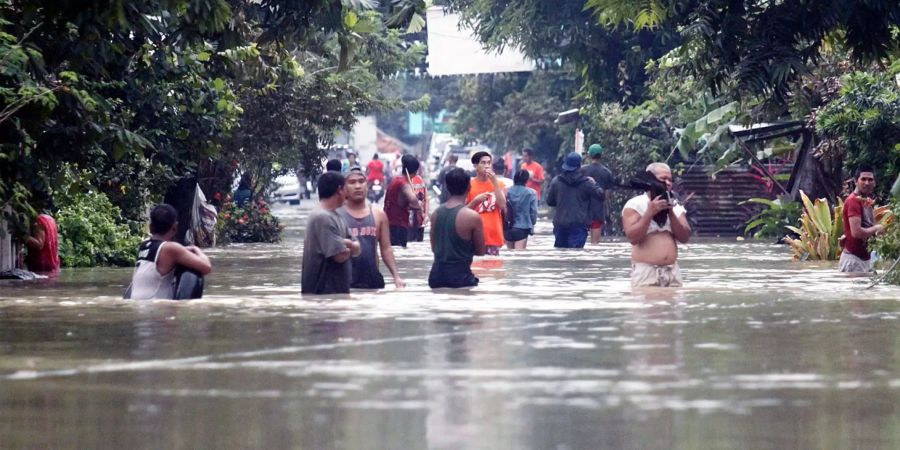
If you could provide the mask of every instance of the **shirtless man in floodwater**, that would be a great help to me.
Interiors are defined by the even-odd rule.
[[[649,191],[628,200],[623,210],[623,225],[625,233],[632,245],[631,259],[632,263],[631,280],[632,287],[651,286],[678,287],[682,285],[681,274],[677,263],[678,243],[687,243],[692,232],[687,220],[685,207],[676,203],[671,203],[661,195],[652,199]],[[665,163],[651,163],[646,170],[651,173],[671,191],[673,184],[671,169]],[[661,212],[666,212],[663,223],[654,220],[654,216]]]

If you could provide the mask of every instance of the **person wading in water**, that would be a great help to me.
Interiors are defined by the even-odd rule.
[[[212,272],[211,260],[196,246],[184,246],[173,240],[178,231],[177,212],[172,205],[162,204],[152,208],[150,215],[150,239],[140,243],[137,263],[133,274],[130,298],[135,300],[148,299],[175,299],[175,266],[181,266],[195,271],[204,276]]]
[[[346,197],[344,206],[337,210],[349,228],[351,236],[357,239],[361,248],[361,253],[359,257],[352,259],[352,275],[351,288],[360,289],[380,289],[385,287],[385,281],[379,269],[378,258],[378,248],[380,247],[381,256],[392,275],[394,283],[397,288],[402,288],[406,285],[399,275],[390,241],[387,216],[383,211],[368,204],[367,200],[368,186],[366,177],[359,168],[354,168],[347,174],[344,188]]]
[[[319,196],[319,206],[311,211],[306,224],[301,271],[301,294],[324,294],[349,293],[352,274],[351,258],[359,257],[361,250],[359,243],[353,239],[345,222],[336,211],[344,202],[344,177],[338,172],[330,171],[321,175],[316,183]]]
[[[384,210],[389,220],[391,245],[396,246],[406,247],[409,239],[410,219],[410,210],[417,210],[422,209],[420,205],[411,182],[412,177],[416,174],[419,168],[419,162],[413,155],[403,155],[402,160],[402,175],[393,177],[387,189],[384,202]]]
[[[631,281],[632,287],[649,286],[678,287],[682,285],[682,279],[677,261],[678,251],[677,243],[687,243],[691,234],[691,229],[688,223],[685,208],[661,195],[652,196],[650,190],[629,200],[623,208],[623,225],[625,233],[632,245],[631,258],[632,264]],[[665,163],[652,163],[645,169],[664,185],[667,193],[671,191],[673,184],[671,169]]]
[[[467,173],[461,168],[454,168],[446,174],[445,185],[450,195],[449,199],[431,215],[430,239],[431,247],[434,254],[434,261],[428,279],[430,288],[457,288],[475,286],[480,282],[471,271],[473,256],[483,256],[486,250],[481,216],[466,204],[466,200],[471,180]]]

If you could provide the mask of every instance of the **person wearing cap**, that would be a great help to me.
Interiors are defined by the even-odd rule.
[[[602,157],[603,149],[600,144],[595,143],[590,146],[588,152],[591,162],[581,169],[584,175],[594,180],[601,189],[606,193],[615,186],[615,180],[613,175],[609,168],[602,164]],[[601,241],[602,229],[606,216],[606,204],[605,199],[598,201],[592,201],[590,206],[592,223],[591,221],[590,234],[591,244],[596,245]]]
[[[476,170],[476,176],[471,179],[470,188],[467,198],[470,207],[480,214],[483,222],[484,236],[487,255],[499,256],[500,250],[504,243],[502,211],[506,211],[506,189],[492,169],[493,158],[489,152],[479,151],[472,156],[471,160]]]
[[[385,287],[385,281],[380,271],[378,260],[379,249],[383,260],[392,275],[395,286],[399,288],[406,286],[399,274],[391,245],[388,221],[385,212],[367,203],[368,185],[366,177],[360,166],[355,166],[347,174],[344,187],[345,195],[344,205],[336,210],[347,225],[351,236],[359,242],[361,250],[360,257],[351,259],[352,270],[351,289],[381,289]]]
[[[591,202],[602,201],[604,197],[604,191],[595,181],[588,177],[580,170],[582,165],[582,157],[576,152],[572,152],[565,157],[561,175],[554,177],[550,184],[545,198],[548,205],[555,208],[553,221],[555,241],[554,246],[558,248],[583,248],[586,242],[589,228],[591,223]]]
[[[677,243],[688,243],[692,231],[687,220],[686,209],[675,200],[669,200],[661,195],[651,198],[651,192],[647,191],[629,200],[622,211],[624,232],[632,245],[631,258],[632,265],[631,278],[632,287],[652,286],[671,287],[678,287],[683,284],[677,260],[678,252]],[[671,169],[664,163],[656,162],[647,166],[646,170],[671,191],[673,184]]]
[[[402,174],[392,178],[385,195],[384,204],[384,210],[388,218],[390,234],[391,245],[396,246],[406,247],[409,239],[410,215],[410,210],[420,210],[421,206],[417,198],[412,185],[412,178],[417,173],[420,163],[413,155],[404,155],[401,160]]]

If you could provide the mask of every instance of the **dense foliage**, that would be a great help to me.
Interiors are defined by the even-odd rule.
[[[848,168],[854,169],[861,165],[867,165],[876,169],[881,182],[878,186],[880,194],[887,194],[892,184],[883,175],[896,176],[900,171],[900,90],[894,77],[900,70],[900,59],[893,70],[889,72],[854,72],[842,77],[840,93],[835,99],[816,112],[816,128],[823,136],[823,140],[819,147],[822,152],[840,154]]]
[[[217,242],[226,244],[231,243],[270,243],[279,242],[283,227],[277,217],[272,215],[266,202],[262,200],[249,201],[240,207],[229,201],[224,204],[219,214],[219,220],[217,224]]]
[[[287,169],[303,163],[309,171],[317,170],[321,148],[337,129],[349,126],[354,115],[400,104],[381,95],[380,81],[421,57],[421,49],[406,43],[395,28],[418,32],[425,3],[417,0],[397,0],[373,10],[369,1],[316,0],[301,2],[290,0],[176,0],[141,2],[118,0],[79,2],[0,0],[0,162],[0,204],[13,206],[12,225],[23,230],[37,209],[52,207],[54,183],[65,163],[92,169],[92,183],[131,219],[140,219],[148,202],[157,202],[176,181],[193,177],[205,182],[222,174],[230,178],[217,184],[228,186],[234,169],[279,162]]]
[[[141,226],[135,223],[122,223],[122,214],[120,209],[112,204],[104,193],[97,191],[89,191],[69,196],[56,213],[56,219],[59,231],[59,255],[63,267],[131,266],[135,263],[139,244],[144,237]]]

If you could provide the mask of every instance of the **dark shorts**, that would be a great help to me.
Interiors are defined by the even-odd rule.
[[[409,236],[409,229],[406,227],[391,225],[389,226],[390,236],[390,241],[392,246],[397,246],[406,247],[408,242]]]
[[[379,272],[372,272],[359,274],[355,271],[353,273],[353,280],[350,287],[354,289],[383,289],[385,286],[385,281],[383,275]]]
[[[408,229],[408,240],[412,242],[424,242],[424,227],[413,227]]]
[[[588,233],[588,226],[582,225],[575,225],[573,226],[554,226],[554,232],[555,240],[554,247],[559,248],[583,248],[586,242]]]
[[[504,230],[504,237],[506,241],[511,242],[515,242],[527,239],[531,232],[531,229],[512,228],[510,229]]]
[[[460,288],[478,286],[479,280],[472,272],[469,264],[450,265],[435,263],[432,267],[428,279],[429,285],[432,289],[441,288]]]

